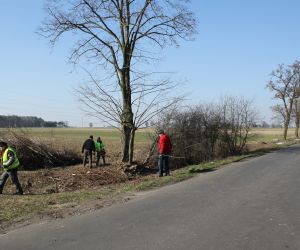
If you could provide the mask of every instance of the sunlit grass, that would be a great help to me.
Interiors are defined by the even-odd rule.
[[[284,140],[283,135],[283,129],[281,128],[253,128],[255,129],[251,129],[249,134],[248,141],[249,142],[275,142]],[[288,130],[288,132],[287,139],[291,139],[295,137],[295,132],[292,128]]]

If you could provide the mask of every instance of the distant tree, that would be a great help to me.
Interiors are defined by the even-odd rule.
[[[22,116],[10,115],[8,116],[0,116],[0,127],[4,128],[16,127],[20,128],[21,127],[42,127],[45,121],[41,118],[36,117],[32,116]]]
[[[68,122],[66,121],[61,121],[57,123],[57,127],[62,127],[60,128],[68,127]]]
[[[286,119],[286,112],[284,107],[282,106],[284,105],[277,104],[273,106],[272,105],[271,109],[273,113],[273,115],[272,119],[276,122],[273,123],[276,124],[276,127],[283,127],[284,123]]]
[[[281,100],[282,105],[276,105],[273,107],[273,111],[279,113],[283,119],[284,129],[283,136],[286,141],[287,137],[287,133],[291,118],[294,103],[296,98],[300,96],[300,61],[296,61],[291,65],[285,66],[282,64],[278,66],[278,68],[271,73],[271,79],[266,86],[270,91],[274,92],[273,98]]]
[[[45,121],[43,125],[43,127],[49,127],[54,128],[52,127],[57,127],[57,122],[49,121]]]
[[[270,128],[270,124],[265,121],[262,121],[261,123],[261,127],[264,128]]]
[[[90,122],[89,125],[90,129],[91,128],[93,127],[93,123]]]
[[[116,0],[72,0],[68,1],[56,0],[48,0],[47,11],[47,18],[40,29],[40,33],[50,39],[50,43],[54,44],[66,33],[71,33],[79,36],[77,41],[71,53],[70,60],[76,63],[83,57],[102,66],[110,72],[109,77],[102,81],[97,80],[95,76],[90,75],[93,85],[92,90],[85,86],[78,90],[83,102],[91,111],[96,116],[111,124],[117,124],[121,127],[122,135],[122,161],[131,163],[133,159],[134,140],[135,132],[139,126],[149,120],[162,109],[169,106],[169,102],[156,108],[161,93],[171,87],[165,82],[145,82],[145,73],[138,72],[141,62],[153,59],[155,53],[149,53],[156,47],[161,49],[168,45],[178,45],[178,39],[189,39],[196,33],[195,29],[196,25],[194,15],[186,6],[191,1],[183,0],[146,0],[142,1]]]

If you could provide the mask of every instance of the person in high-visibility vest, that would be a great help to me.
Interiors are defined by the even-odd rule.
[[[2,194],[3,188],[9,176],[15,185],[17,190],[15,194],[18,195],[23,195],[23,190],[19,181],[17,173],[18,169],[18,168],[20,164],[15,151],[13,148],[9,147],[7,143],[3,141],[0,142],[0,147],[1,165],[3,168],[3,172],[0,178],[0,194]]]
[[[104,166],[105,164],[105,156],[106,152],[104,148],[105,147],[103,142],[102,141],[100,137],[98,137],[96,142],[95,142],[96,158],[96,164],[97,168],[99,166],[100,158],[101,157],[102,157],[103,163]]]

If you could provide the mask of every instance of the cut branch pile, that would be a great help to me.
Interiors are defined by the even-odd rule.
[[[65,166],[77,164],[81,162],[82,160],[80,156],[77,153],[67,149],[58,149],[53,146],[47,144],[38,139],[31,137],[23,131],[17,133],[17,132],[10,130],[0,133],[0,139],[5,141],[16,150],[19,159],[23,169],[28,170],[34,170],[44,168],[48,168],[60,166]]]

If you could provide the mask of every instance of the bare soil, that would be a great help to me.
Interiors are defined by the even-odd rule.
[[[24,192],[28,194],[56,193],[79,190],[80,189],[88,189],[106,185],[119,183],[127,181],[128,179],[127,175],[125,174],[120,165],[114,164],[116,165],[107,165],[99,167],[90,169],[81,165],[70,166],[62,168],[47,169],[43,170],[31,171],[20,171],[19,173],[21,181],[24,187]]]

